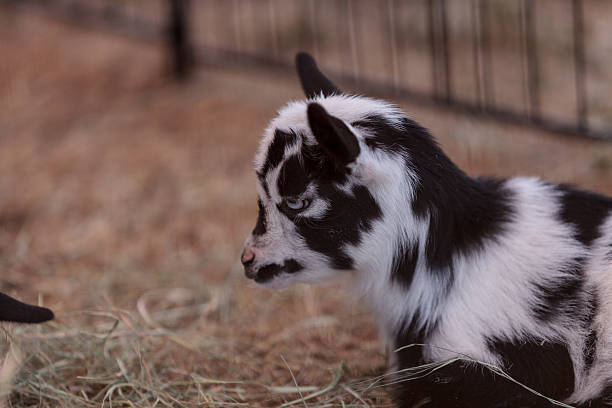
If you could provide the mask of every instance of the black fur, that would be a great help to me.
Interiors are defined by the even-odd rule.
[[[286,159],[281,168],[277,182],[278,190],[281,196],[286,197],[297,197],[305,191],[310,181],[307,172],[305,171],[304,164],[301,158],[296,154]]]
[[[405,322],[395,337],[395,347],[397,350],[391,350],[391,352],[397,353],[398,368],[402,369],[419,366],[425,362],[423,355],[423,349],[421,345],[426,343],[427,336],[431,330],[424,328],[419,328],[417,323],[420,317],[420,311],[417,310],[410,321]]]
[[[574,189],[566,185],[558,185],[554,187],[561,193],[559,217],[560,221],[572,225],[575,229],[575,238],[586,246],[590,246],[594,240],[600,236],[599,227],[603,221],[612,209],[612,199],[593,193]],[[584,268],[586,260],[582,259],[576,259],[573,264],[567,266],[570,277],[553,285],[538,285],[540,303],[534,309],[535,317],[543,321],[549,321],[562,314],[574,314],[578,311],[586,311],[587,315],[592,306],[579,297],[583,291],[584,279]],[[591,350],[596,344],[596,331],[592,330],[587,342],[593,342],[592,346],[587,344],[587,349]],[[592,364],[593,354],[586,354],[586,362]]]
[[[538,299],[539,303],[534,308],[534,314],[536,318],[542,321],[551,321],[557,316],[564,314],[575,314],[577,310],[585,310],[584,304],[579,298],[583,288],[584,276],[583,268],[585,260],[580,258],[575,259],[573,263],[567,266],[567,271],[569,275],[565,280],[551,284],[544,285],[540,284],[536,285],[539,293]]]
[[[427,408],[519,408],[523,407],[542,408],[555,406],[545,399],[537,396],[511,381],[500,376],[487,368],[472,362],[461,360],[449,364],[424,376],[408,371],[401,387],[397,387],[397,402],[400,407],[411,408],[420,403]],[[513,378],[557,400],[565,398],[571,394],[574,384],[572,363],[567,350],[563,345],[541,341],[526,341],[519,343],[512,343],[491,339],[488,346],[510,364],[505,372]]]
[[[266,218],[265,210],[261,201],[262,200],[258,200],[258,216],[255,228],[253,229],[252,234],[256,236],[264,235],[267,231]]]
[[[593,290],[590,301],[586,308],[586,316],[585,321],[588,329],[590,329],[589,333],[586,338],[583,350],[583,356],[586,370],[590,370],[594,361],[597,349],[598,336],[596,328],[594,326],[594,320],[599,309],[599,300],[597,292]]]
[[[27,323],[39,323],[54,319],[54,315],[52,311],[46,308],[37,306],[29,305],[19,301],[5,294],[0,293],[0,321]]]
[[[472,179],[459,169],[442,151],[426,130],[409,119],[405,119],[400,127],[389,124],[383,117],[371,116],[352,125],[366,130],[369,135],[365,140],[369,146],[400,154],[406,157],[406,165],[418,176],[418,184],[412,206],[415,214],[423,218],[429,217],[430,223],[426,252],[428,265],[436,272],[446,274],[452,279],[451,261],[454,254],[459,253],[467,254],[480,248],[486,239],[493,239],[502,232],[505,224],[510,221],[513,213],[511,193],[505,189],[500,181],[485,179]]]
[[[321,149],[340,166],[345,166],[354,161],[360,152],[359,144],[355,136],[345,124],[340,119],[328,114],[322,106],[316,103],[312,103],[308,105],[307,111],[309,126]]]
[[[338,165],[316,145],[309,145],[303,142],[301,151],[305,169],[310,179],[318,180],[321,182],[331,182],[340,185],[344,184],[347,180],[347,177],[350,173],[350,169],[345,166]]]
[[[399,249],[394,258],[394,264],[391,276],[393,280],[401,284],[404,288],[408,289],[411,285],[417,264],[419,251],[418,250],[418,243],[414,243],[412,247]]]
[[[576,229],[576,239],[589,247],[593,241],[599,237],[599,227],[603,221],[612,211],[612,199],[595,193],[574,189],[565,185],[561,185],[557,187],[563,194],[561,201],[562,207],[559,215],[562,221],[573,225]]]
[[[412,379],[408,376],[401,385],[396,387],[396,400],[399,408],[412,408],[416,407],[429,408],[554,408],[553,404],[528,392],[519,386],[488,370],[475,364],[462,361],[455,361],[435,371],[423,378]]]
[[[258,270],[257,274],[254,278],[256,282],[260,283],[264,283],[269,281],[278,275],[284,272],[289,273],[294,273],[298,272],[304,268],[297,260],[289,259],[284,261],[283,265],[274,264],[270,264],[263,267]]]
[[[495,353],[500,355],[506,367],[506,373],[516,380],[545,395],[550,398],[562,401],[571,395],[574,389],[574,370],[569,351],[565,345],[548,341],[544,339],[522,340],[512,342],[490,339],[489,348]]]
[[[341,91],[319,70],[314,59],[308,53],[301,52],[296,55],[296,65],[300,81],[305,94],[309,98],[314,98],[322,94],[325,96],[329,96],[335,94],[341,94]]]
[[[382,216],[380,208],[365,186],[354,186],[350,194],[336,187],[345,182],[348,169],[344,166],[340,165],[316,147],[302,144],[302,156],[296,154],[286,159],[280,171],[277,183],[280,194],[285,197],[298,196],[304,192],[309,183],[313,182],[319,195],[330,203],[327,212],[322,218],[316,219],[302,216],[284,207],[281,203],[277,205],[278,209],[296,224],[298,234],[304,238],[308,247],[329,257],[331,267],[338,269],[352,269],[353,261],[342,248],[347,244],[358,245],[362,233],[370,230],[372,222]]]
[[[292,133],[282,131],[277,129],[274,134],[274,138],[267,151],[263,166],[257,173],[257,175],[261,182],[267,196],[269,196],[268,187],[265,178],[268,172],[280,164],[284,157],[285,149],[289,146],[296,144],[298,140],[296,135]]]
[[[365,186],[353,186],[352,195],[339,189],[332,183],[322,183],[318,185],[319,195],[329,201],[329,208],[324,217],[316,219],[301,217],[294,219],[298,232],[305,240],[309,248],[325,255],[330,258],[330,266],[336,269],[352,269],[353,261],[345,252],[343,248],[346,244],[358,245],[362,233],[370,230],[373,221],[380,218],[382,214],[380,208]]]
[[[267,282],[271,280],[275,277],[283,272],[283,268],[282,265],[276,264],[270,264],[260,268],[257,272],[257,274],[253,279],[258,283],[263,283]]]
[[[289,259],[284,262],[284,271],[288,273],[295,273],[300,271],[304,268],[303,267],[300,263],[293,259]]]

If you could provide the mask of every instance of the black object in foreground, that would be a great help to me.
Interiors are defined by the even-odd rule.
[[[26,323],[41,323],[55,318],[53,312],[49,309],[42,307],[30,305],[19,301],[5,294],[0,293],[0,321],[4,321]]]

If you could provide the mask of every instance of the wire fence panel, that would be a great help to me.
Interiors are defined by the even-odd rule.
[[[0,5],[8,4],[19,7],[35,7],[43,10],[54,16],[85,26],[101,27],[110,29],[126,35],[135,36],[146,40],[159,41],[166,35],[166,28],[170,9],[167,0],[0,0]]]
[[[323,68],[347,87],[387,95],[410,97],[504,120],[587,137],[612,139],[612,71],[608,69],[612,58],[612,47],[608,40],[612,32],[612,2],[588,0],[379,0],[96,0],[27,0],[30,4],[67,11],[77,19],[86,15],[93,20],[152,37],[170,35],[171,3],[184,2],[188,42],[196,61],[249,66],[262,65],[289,68],[297,51],[307,51],[313,54]]]

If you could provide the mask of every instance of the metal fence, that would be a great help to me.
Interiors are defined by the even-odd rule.
[[[41,8],[80,23],[101,25],[154,41],[163,41],[172,53],[177,74],[186,78],[191,63],[233,64],[292,69],[293,57],[298,50],[310,51],[330,75],[346,88],[380,95],[412,98],[510,122],[526,124],[562,133],[612,140],[612,73],[608,68],[612,60],[612,48],[607,40],[612,34],[612,2],[587,0],[208,0],[17,0],[18,4]]]

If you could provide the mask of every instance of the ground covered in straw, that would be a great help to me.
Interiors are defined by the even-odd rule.
[[[253,286],[244,279],[237,259],[243,241],[255,223],[256,201],[251,161],[260,133],[277,108],[290,99],[302,97],[292,76],[210,68],[199,71],[190,82],[178,85],[167,79],[165,62],[157,47],[52,21],[37,15],[0,10],[0,291],[52,307],[58,318],[49,324],[32,327],[2,326],[0,392],[12,407],[173,406],[378,406],[392,405],[378,376],[385,372],[385,353],[366,307],[342,294],[342,281],[325,287],[298,287],[274,293]],[[435,132],[452,158],[471,174],[510,175],[535,175],[612,193],[612,145],[567,139],[481,121],[398,101],[411,115]]]

